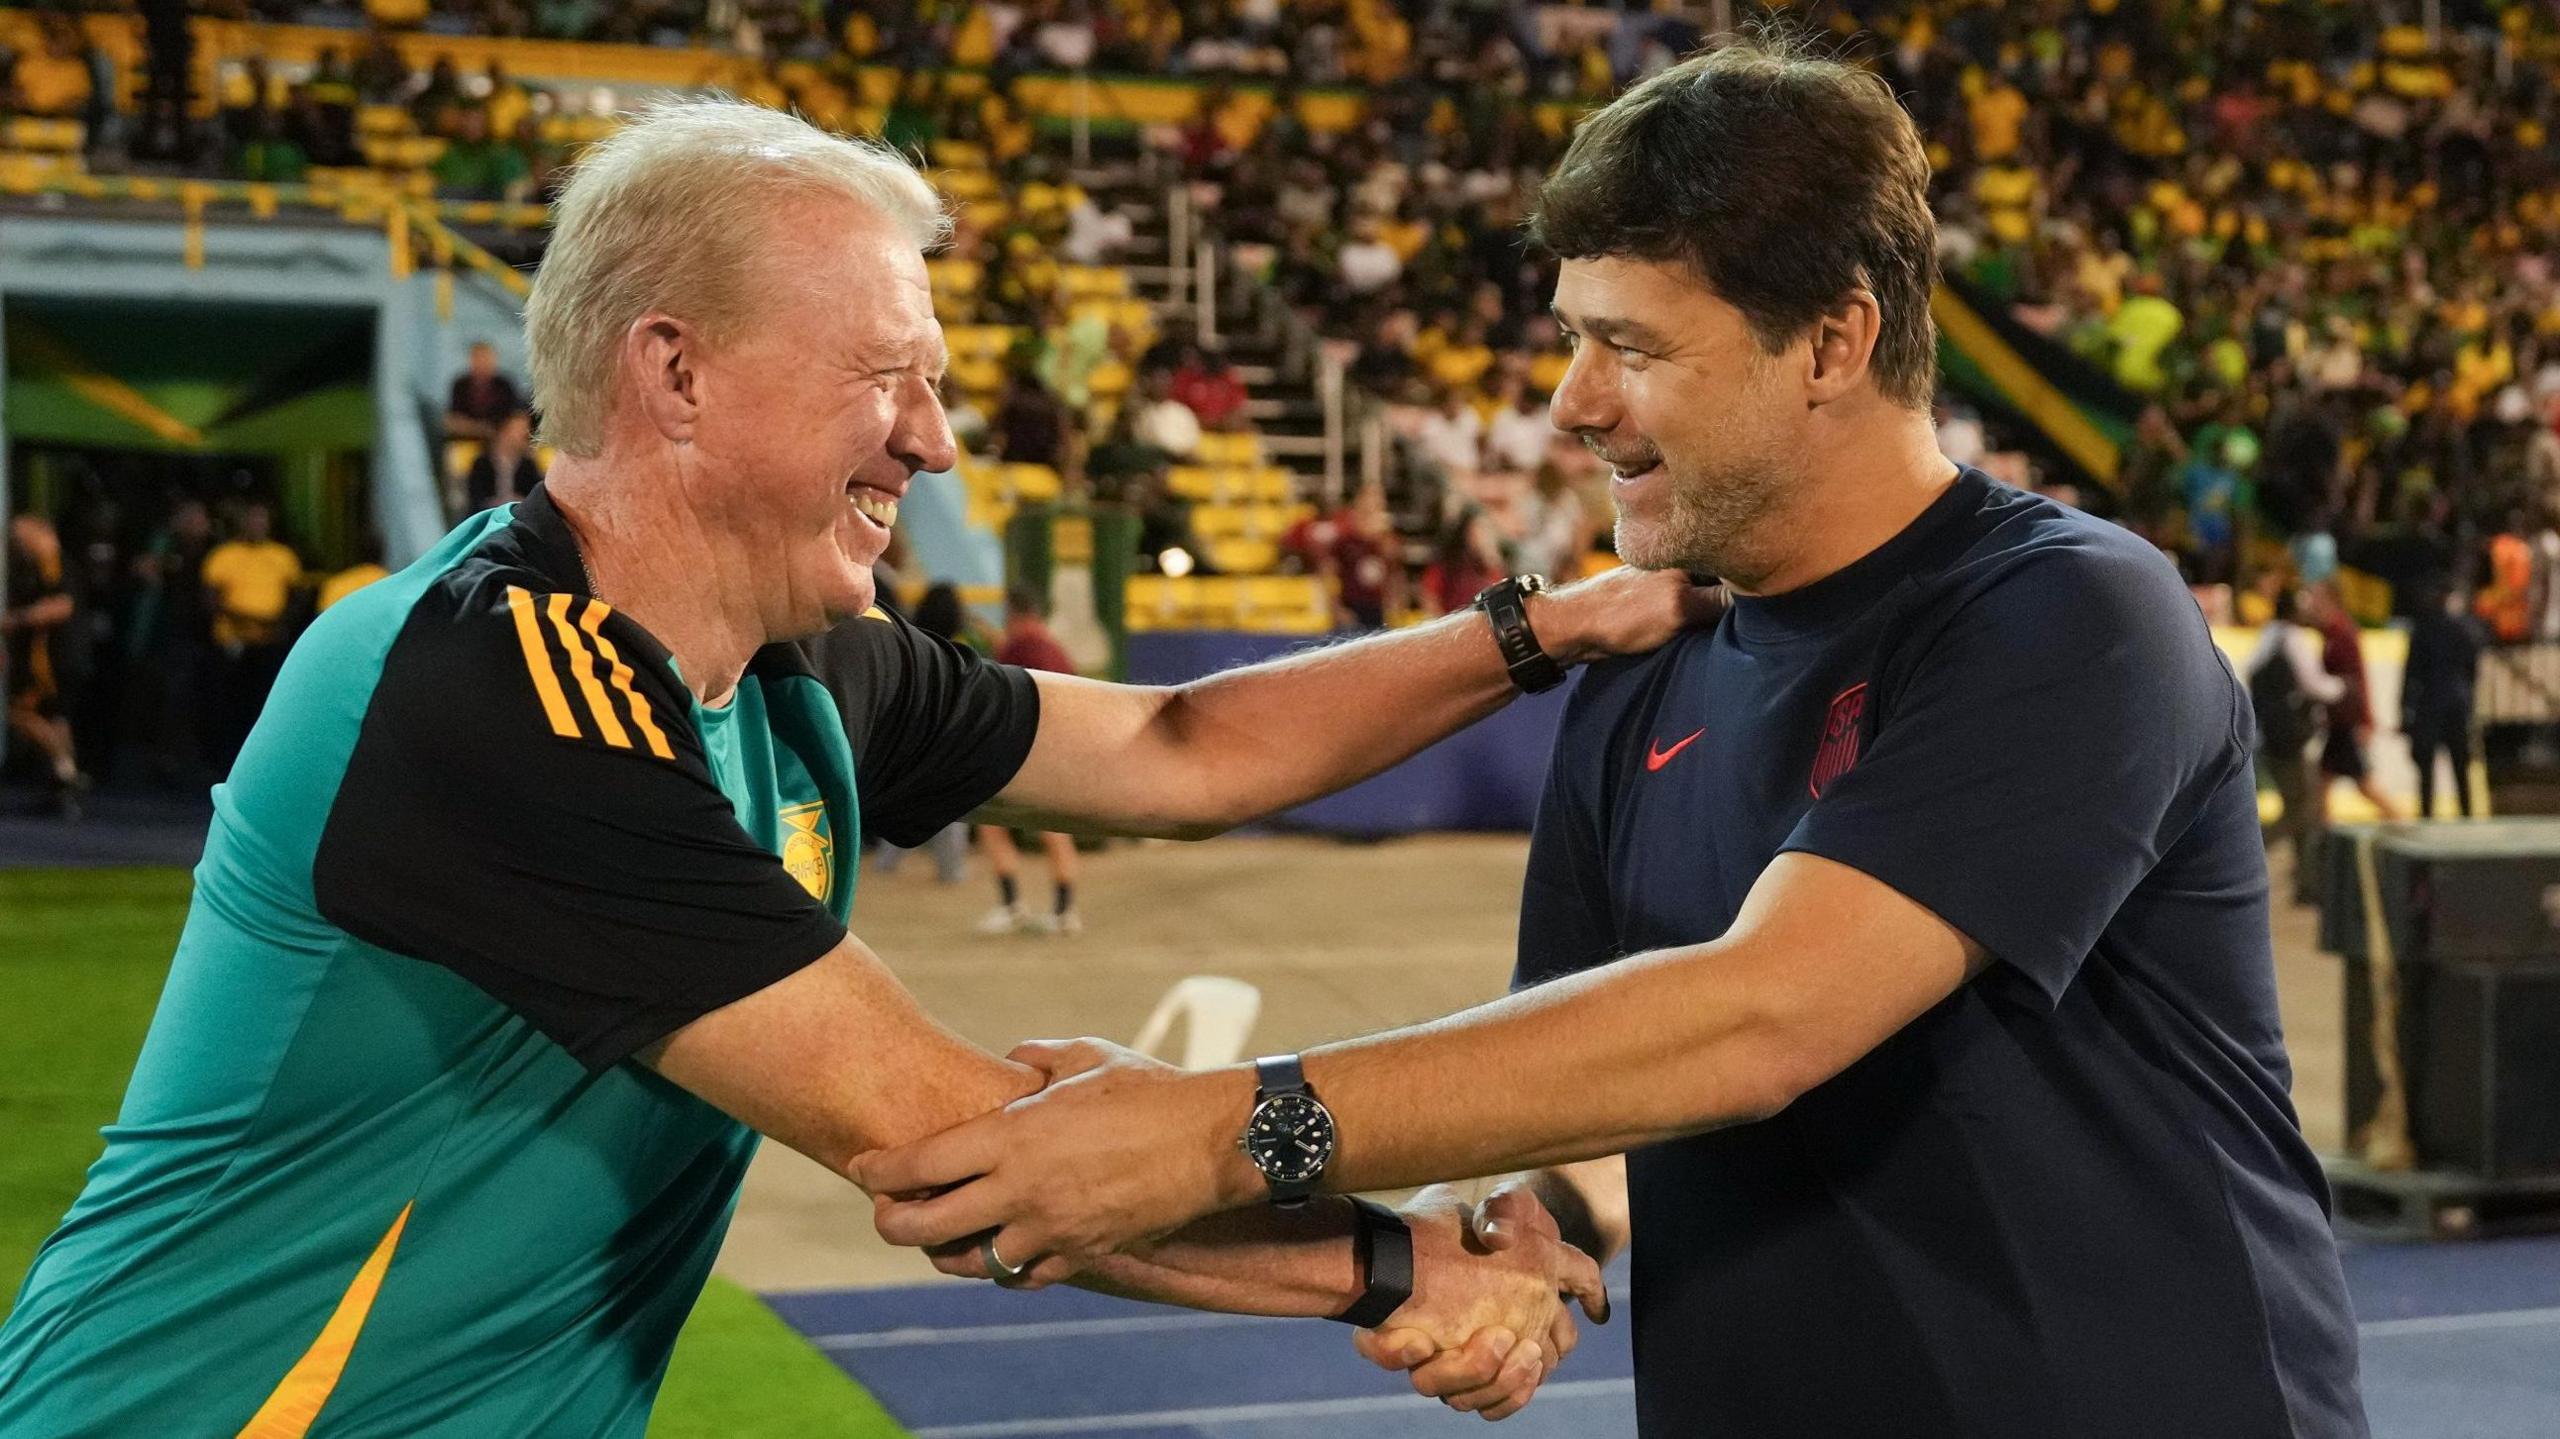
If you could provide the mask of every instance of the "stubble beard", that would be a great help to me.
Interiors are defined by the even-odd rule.
[[[1666,459],[1667,513],[1650,522],[1633,520],[1620,508],[1615,527],[1616,550],[1624,562],[1642,569],[1678,569],[1692,574],[1717,576],[1748,588],[1771,569],[1769,561],[1777,525],[1783,522],[1783,499],[1791,487],[1789,476],[1773,455],[1727,460],[1691,471]]]

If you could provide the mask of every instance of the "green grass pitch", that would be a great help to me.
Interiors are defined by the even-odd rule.
[[[70,1203],[100,1147],[99,1129],[112,1119],[156,1001],[185,914],[190,879],[180,870],[0,871],[0,1004],[12,1017],[8,1042],[0,1050],[0,1161],[0,1307],[12,1296],[36,1249]],[[649,1432],[656,1439],[895,1439],[905,1433],[874,1401],[748,1292],[715,1278],[682,1335]]]

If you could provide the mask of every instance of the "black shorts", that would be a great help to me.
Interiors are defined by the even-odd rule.
[[[2320,771],[2325,775],[2357,781],[2363,781],[2368,775],[2367,759],[2362,744],[2351,729],[2339,728],[2327,731],[2318,760]]]

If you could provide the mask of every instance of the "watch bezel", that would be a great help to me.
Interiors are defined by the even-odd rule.
[[[1292,1091],[1267,1096],[1256,1103],[1238,1143],[1252,1163],[1271,1183],[1283,1185],[1303,1184],[1318,1178],[1329,1163],[1336,1145],[1335,1122],[1329,1110],[1312,1093]],[[1319,1152],[1312,1156],[1297,1151],[1266,1147],[1299,1141],[1315,1143]],[[1266,1130],[1266,1124],[1280,1124],[1286,1127]]]

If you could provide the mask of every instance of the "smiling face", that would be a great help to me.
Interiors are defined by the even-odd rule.
[[[760,313],[720,344],[706,346],[697,364],[700,388],[686,483],[701,482],[697,502],[708,502],[760,568],[755,582],[769,633],[776,638],[812,634],[869,608],[876,600],[872,568],[889,543],[898,504],[915,472],[950,469],[957,452],[937,391],[947,360],[920,252],[892,224],[854,201],[829,196],[779,204],[768,219],[775,234]]]
[[[1611,467],[1618,555],[1632,566],[1718,575],[1747,587],[1774,567],[1788,497],[1796,488],[1807,405],[1786,379],[1803,368],[1783,363],[1803,342],[1774,357],[1759,344],[1740,311],[1717,297],[1682,263],[1603,257],[1562,262],[1553,308],[1574,358],[1553,399],[1553,419]]]

